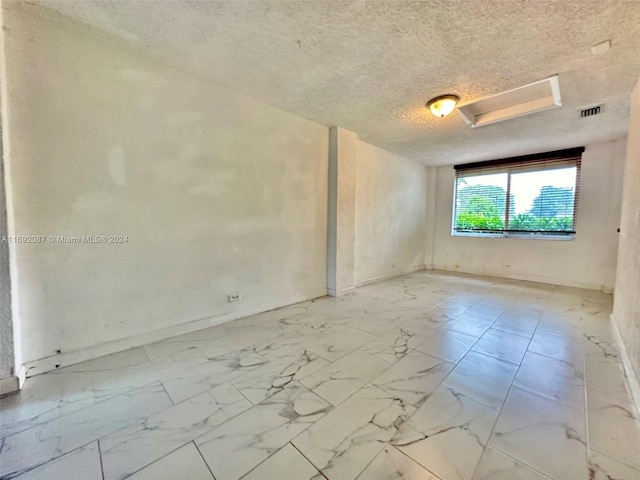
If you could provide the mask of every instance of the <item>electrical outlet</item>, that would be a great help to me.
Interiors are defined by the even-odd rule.
[[[241,294],[240,293],[237,293],[233,294],[229,294],[228,297],[228,302],[240,302],[241,298]]]

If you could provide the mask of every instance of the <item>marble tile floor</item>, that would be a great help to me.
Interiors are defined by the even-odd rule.
[[[611,296],[594,291],[439,272],[420,272],[359,288],[354,295],[305,302],[29,378],[22,393],[0,399],[0,479],[41,480],[307,480],[316,479],[343,480],[640,480],[640,417],[632,401],[609,323]]]

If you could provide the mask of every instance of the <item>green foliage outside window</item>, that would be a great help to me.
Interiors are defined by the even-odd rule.
[[[509,225],[509,230],[529,230],[552,231],[573,231],[573,217],[539,217],[529,214],[520,214],[510,220]]]
[[[574,194],[572,189],[545,186],[534,200],[531,208],[527,213],[515,215],[514,209],[515,203],[512,195],[510,195],[509,221],[508,230],[551,231],[573,231],[573,214]],[[505,230],[504,216],[506,208],[506,192],[503,187],[492,185],[468,185],[459,189],[457,194],[456,225],[457,230]]]

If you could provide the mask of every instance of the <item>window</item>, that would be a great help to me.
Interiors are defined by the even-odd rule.
[[[573,238],[575,231],[581,159],[584,147],[573,149],[455,166],[455,195],[452,234],[457,235],[546,237]]]

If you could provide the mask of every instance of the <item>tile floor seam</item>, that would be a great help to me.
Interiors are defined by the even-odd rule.
[[[514,385],[512,386],[528,393],[544,399],[548,400],[552,402],[556,402],[565,407],[573,410],[579,413],[574,406],[567,403],[549,395],[538,391],[532,390],[532,389],[522,385]],[[586,419],[586,403],[585,406],[585,414],[580,414]]]
[[[508,363],[513,366],[517,366],[518,368],[509,386],[509,389],[506,396],[504,401],[502,402],[506,401],[506,397],[510,391],[516,376],[519,370],[520,366],[491,356],[477,351],[473,351],[476,354],[501,362]],[[471,394],[457,391],[455,388],[445,386],[446,388],[450,388],[458,393],[459,393],[494,410],[501,410],[494,406],[487,404],[484,400],[477,398]],[[453,372],[455,370],[455,366],[445,378],[442,383],[444,383],[447,379]],[[460,361],[456,366],[466,358],[467,354],[473,350],[469,350]]]
[[[298,381],[297,383],[308,390],[312,392],[326,402],[332,407],[332,410],[336,408],[348,400],[364,388],[369,385],[378,388],[380,388],[370,383],[378,376],[385,372],[392,367],[398,362],[390,363],[388,367],[381,371],[373,377],[366,381],[364,385],[360,388],[359,388],[337,404],[335,405],[321,395],[314,391],[316,390],[307,387]],[[376,355],[372,355],[367,352],[360,350],[360,348],[355,348],[350,354],[356,351],[356,350],[366,354],[373,357]],[[323,369],[335,363],[335,362],[331,362],[330,364],[325,366],[318,370],[318,371]],[[340,359],[335,361],[339,361]]]
[[[386,331],[381,334],[379,334],[374,332],[370,332],[356,326],[352,326],[348,328],[352,328],[366,334],[373,335],[377,338],[378,338],[383,335],[388,333],[392,330]],[[364,344],[357,347],[358,348],[359,348],[368,343],[370,342],[365,342]],[[374,341],[376,339],[374,339],[370,341]]]
[[[130,477],[134,475],[160,460],[172,454],[191,443],[195,443],[195,438],[182,444],[170,451],[164,454],[150,462],[140,467],[133,471],[126,474],[123,478],[123,480]],[[211,432],[211,430],[202,434],[203,436]],[[100,450],[101,460],[101,469],[102,467],[102,454]],[[109,435],[109,434],[98,439],[98,441]],[[105,480],[104,475],[104,469],[103,472],[103,480]],[[216,428],[217,426],[211,429]],[[217,425],[219,426],[223,424]]]
[[[288,442],[288,445],[290,445],[304,458],[315,468],[322,477],[328,480],[330,480],[328,478],[320,468],[312,462],[312,460],[307,457],[293,442],[294,438]],[[304,433],[303,431],[301,434]]]
[[[388,445],[412,461],[416,463],[426,470],[438,480],[443,480],[443,478],[432,471],[428,468],[418,462],[409,455],[402,450],[388,443]],[[412,479],[407,479],[410,480]]]
[[[243,394],[241,390],[232,382],[236,380],[237,379],[230,379],[229,378],[228,383],[233,386],[244,399],[248,401],[251,406],[250,408],[254,408],[253,407],[258,405],[269,398],[274,395],[270,395],[270,396],[265,398],[256,404],[255,404],[248,398],[247,398],[245,394]],[[206,392],[210,392],[212,390],[217,387],[212,387],[212,388],[206,391]]]
[[[495,446],[491,445],[487,445],[486,449],[490,448],[495,450],[499,452],[503,455],[511,459],[516,462],[525,466],[529,469],[535,472],[546,479],[551,480],[562,480],[560,479],[555,479],[546,474],[540,471],[523,461],[506,452]],[[477,467],[475,472],[474,470],[474,476],[477,471]]]
[[[588,450],[592,450],[600,455],[613,460],[629,468],[634,470],[638,470],[638,466],[631,465],[622,460],[617,459],[612,457],[610,454],[602,452],[602,451],[596,448],[590,446],[589,445]]]
[[[88,446],[97,441],[97,439],[90,440],[91,441],[77,447],[70,451],[57,456],[37,464],[33,465],[17,474],[18,475],[13,474],[17,472],[12,472],[0,477],[0,480],[5,480],[20,479],[20,477],[54,461],[71,454]]]
[[[167,390],[165,384],[164,386],[164,381],[161,381],[160,383],[164,391],[169,398],[170,402],[171,400],[172,406],[178,405],[177,404],[177,403],[173,401]],[[167,407],[170,408],[172,407]],[[179,401],[178,403],[180,403]]]
[[[548,359],[555,360],[570,364],[573,364],[573,362],[565,360],[561,360],[557,358],[541,353],[528,350],[526,352],[532,353],[538,355],[539,355]]]
[[[380,453],[384,451],[384,449],[387,445],[392,446],[388,443],[390,442],[385,442],[379,452],[374,455],[373,457],[364,467],[357,475],[354,480],[358,480],[362,475],[368,468],[376,459]],[[411,459],[414,461],[416,460]],[[327,478],[326,475],[325,478]]]
[[[591,434],[589,426],[589,402],[588,395],[587,378],[587,374],[586,355],[585,355],[583,338],[581,337],[580,341],[582,365],[583,371],[583,391],[584,401],[585,415],[584,413],[585,421],[585,434],[587,462],[587,466],[590,467],[591,463],[591,456],[589,451],[591,447]]]
[[[196,449],[197,452],[207,468],[207,469],[211,474],[213,480],[216,480],[215,476],[212,471],[211,468],[202,454],[198,446],[195,441],[195,439],[188,443],[192,443]],[[183,479],[186,480],[188,479]]]
[[[496,426],[502,414],[505,405],[514,387],[514,383],[521,368],[524,360],[524,354],[522,359],[512,379],[508,390],[501,404],[501,406],[486,441],[486,443],[483,447],[483,451],[482,455],[484,455],[494,434]],[[472,473],[471,478],[475,475],[480,464],[482,456],[481,456]],[[534,331],[529,339],[529,341],[525,350],[525,355],[528,350],[531,344],[535,330]],[[548,298],[545,306],[545,308],[548,303]],[[524,462],[519,461],[519,462],[524,464]],[[538,323],[536,326],[540,323],[538,319]]]
[[[590,385],[589,384],[588,388],[585,381],[585,389],[588,390],[592,390],[600,394],[609,398],[613,398],[616,396],[610,393],[610,391],[596,386]],[[625,386],[629,387],[628,386],[625,381]],[[637,415],[635,416],[639,419],[640,419]],[[635,412],[635,407],[634,410]]]
[[[100,468],[102,480],[105,480],[105,478],[103,462],[102,456],[101,449],[100,439],[97,439],[96,442],[98,447],[98,451],[100,466]]]

